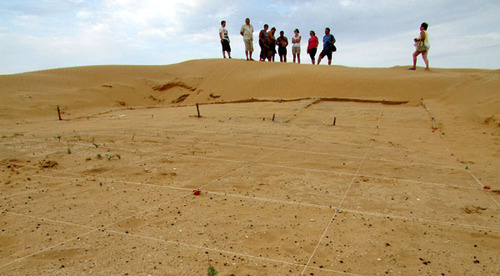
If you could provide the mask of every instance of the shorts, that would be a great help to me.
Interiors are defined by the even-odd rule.
[[[308,53],[313,61],[315,58],[315,56],[317,52],[317,48],[313,48],[308,50]]]
[[[426,52],[430,49],[430,45],[428,44],[418,44],[417,47],[416,51],[420,53],[422,53]]]
[[[246,52],[253,52],[254,50],[253,43],[253,39],[244,39],[245,49]]]
[[[229,41],[224,39],[224,40],[221,41],[222,46],[222,50],[224,51],[231,52],[231,49]]]
[[[266,57],[270,60],[275,56],[276,52],[277,51],[273,48],[268,48],[267,51],[267,55]]]
[[[298,54],[296,55],[300,55],[301,49],[300,47],[292,46],[292,54],[294,55]]]
[[[319,56],[320,59],[324,57],[326,55],[330,61],[332,58],[332,51],[333,53],[332,49],[323,49]]]
[[[287,54],[287,49],[284,47],[278,47],[278,50],[279,56],[286,56]]]

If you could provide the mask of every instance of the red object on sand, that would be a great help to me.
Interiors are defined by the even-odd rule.
[[[201,193],[201,192],[198,188],[197,190],[193,190],[193,194],[196,195],[200,195]]]
[[[492,189],[491,188],[491,187],[487,185],[482,188],[486,190]]]

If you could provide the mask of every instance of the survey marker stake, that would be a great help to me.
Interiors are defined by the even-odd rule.
[[[62,120],[61,116],[60,109],[59,105],[57,105],[57,109],[58,117],[59,120]]]
[[[275,114],[273,114],[272,120],[274,123],[275,118]]]
[[[198,117],[199,119],[201,117],[199,109],[199,105],[197,102],[196,105]]]
[[[336,117],[334,117],[333,124],[334,127],[336,124]]]

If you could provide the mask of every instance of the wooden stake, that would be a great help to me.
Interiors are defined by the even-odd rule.
[[[275,119],[275,114],[273,114],[272,121],[276,120]]]
[[[333,126],[337,125],[336,124],[336,117],[334,117]]]
[[[198,117],[199,119],[201,117],[199,109],[199,105],[197,102],[196,105]]]
[[[57,109],[58,115],[59,120],[62,120],[61,116],[60,109],[59,105],[57,105]]]

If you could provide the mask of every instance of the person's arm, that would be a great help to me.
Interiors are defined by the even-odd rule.
[[[222,42],[223,38],[222,32],[220,29],[219,34],[221,40]]]
[[[420,36],[419,38],[415,38],[414,41],[417,42],[425,41],[425,32],[423,31],[421,31]]]
[[[297,43],[300,43],[301,41],[301,36],[299,36],[297,40]]]
[[[289,39],[285,38],[285,47],[287,47],[289,43],[288,44],[288,40]]]
[[[243,37],[244,35],[244,28],[243,30],[244,26],[243,25],[240,31],[240,33]]]

